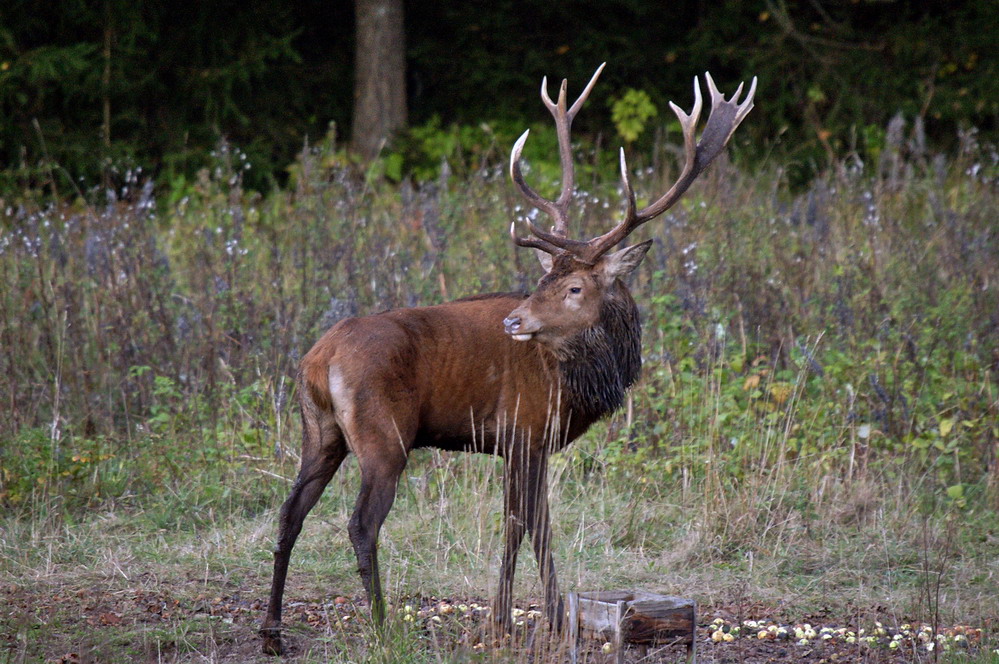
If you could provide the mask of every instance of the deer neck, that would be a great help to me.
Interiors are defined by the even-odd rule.
[[[641,332],[637,307],[624,285],[618,282],[604,303],[598,324],[567,340],[557,353],[558,367],[562,385],[563,402],[572,414],[572,419],[578,422],[580,418],[590,423],[612,412],[623,404],[626,391],[638,378],[641,366],[640,343]]]

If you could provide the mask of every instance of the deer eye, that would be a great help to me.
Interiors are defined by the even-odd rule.
[[[570,287],[569,289],[569,293],[573,294],[577,294],[581,293],[582,288],[578,287]]]

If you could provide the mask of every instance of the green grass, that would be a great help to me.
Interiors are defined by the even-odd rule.
[[[836,625],[965,624],[993,630],[999,611],[999,482],[997,408],[999,241],[994,165],[987,150],[970,148],[942,163],[907,163],[904,181],[844,170],[815,181],[809,191],[792,195],[777,168],[747,175],[723,163],[709,171],[674,211],[639,232],[657,243],[631,284],[643,314],[645,369],[627,405],[553,460],[551,469],[555,554],[563,591],[634,587],[697,598],[705,624],[715,615],[794,622],[810,616]],[[255,634],[268,588],[276,512],[296,471],[299,427],[292,378],[297,357],[338,317],[530,285],[539,272],[530,253],[514,250],[505,231],[520,205],[507,182],[493,171],[412,191],[324,166],[322,153],[305,156],[296,189],[261,197],[244,193],[225,167],[158,207],[138,196],[94,207],[76,201],[43,209],[10,209],[0,223],[0,390],[0,503],[0,662],[45,661],[76,653],[82,661],[263,661]],[[286,623],[297,661],[558,661],[562,648],[528,653],[523,641],[477,650],[472,632],[450,622],[442,633],[399,617],[403,602],[488,601],[495,589],[501,548],[501,465],[492,458],[424,451],[413,455],[379,544],[394,629],[379,641],[361,608],[345,624],[329,611],[332,598],[359,599],[360,587],[345,529],[358,485],[356,465],[349,459],[308,521],[292,559]],[[579,236],[605,230],[618,204],[611,187],[596,186],[577,204]],[[534,562],[525,546],[514,593],[524,609],[541,595]],[[988,631],[982,644],[955,661],[992,661],[997,635]],[[670,173],[644,173],[640,190],[661,191]]]

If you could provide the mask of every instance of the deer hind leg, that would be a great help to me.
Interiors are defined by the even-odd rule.
[[[263,651],[267,654],[280,655],[283,651],[280,631],[282,608],[282,600],[291,552],[301,531],[303,522],[340,466],[348,451],[343,434],[330,412],[319,410],[308,396],[307,389],[302,388],[303,439],[301,466],[290,493],[280,511],[277,545],[274,551],[274,568],[270,598],[266,615],[260,629],[260,635],[264,638]]]
[[[399,479],[405,467],[415,434],[415,425],[405,421],[405,415],[393,417],[387,408],[378,408],[382,404],[369,403],[367,408],[359,409],[353,421],[345,423],[350,448],[358,458],[361,474],[361,484],[354,511],[348,525],[348,531],[356,556],[359,574],[370,604],[373,621],[379,625],[384,621],[385,611],[377,554],[377,543],[380,529],[393,504]],[[401,408],[396,412],[407,412],[411,409]]]
[[[377,554],[377,542],[380,529],[394,501],[397,483],[405,464],[404,457],[402,463],[382,463],[382,459],[372,460],[362,466],[362,481],[354,512],[348,525],[348,530],[357,560],[359,573],[371,607],[373,621],[379,625],[384,621],[385,611]]]

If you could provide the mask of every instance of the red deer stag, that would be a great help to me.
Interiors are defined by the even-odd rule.
[[[377,556],[377,538],[412,449],[426,447],[496,454],[505,458],[505,546],[493,616],[500,627],[509,627],[516,557],[526,531],[530,533],[539,567],[548,619],[559,629],[564,616],[551,553],[546,474],[548,455],[578,438],[591,424],[618,408],[640,372],[640,324],[636,305],[622,279],[639,266],[652,240],[608,253],[638,227],[669,209],[722,149],[753,105],[755,78],[744,102],[737,103],[742,87],[727,101],[706,73],[712,108],[699,142],[694,139],[702,104],[699,83],[694,79],[695,104],[690,116],[671,103],[682,125],[686,160],[678,180],[664,196],[638,211],[622,149],[620,162],[627,207],[624,219],[610,231],[587,241],[568,237],[568,214],[575,184],[569,127],[602,71],[602,64],[571,109],[566,105],[566,81],[562,82],[557,104],[551,101],[543,80],[540,94],[556,123],[562,171],[561,193],[555,201],[544,199],[524,182],[519,161],[528,131],[514,145],[510,163],[512,180],[525,199],[555,221],[551,232],[527,222],[532,237],[519,237],[511,225],[515,245],[536,249],[546,272],[533,294],[505,293],[478,295],[440,305],[396,310],[341,321],[329,330],[303,358],[297,381],[304,429],[300,472],[281,510],[270,601],[261,629],[265,653],[281,653],[281,604],[291,552],[306,516],[350,451],[357,456],[362,482],[348,530],[374,620],[381,622],[384,610]]]

